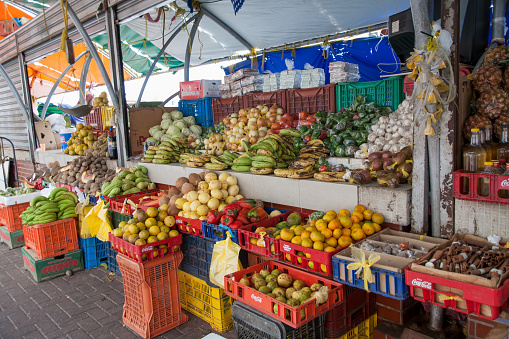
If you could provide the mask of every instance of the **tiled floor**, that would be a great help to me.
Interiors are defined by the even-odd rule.
[[[36,283],[33,278],[24,268],[20,248],[11,250],[4,244],[0,244],[0,339],[11,339],[31,338],[35,339],[66,338],[78,339],[85,338],[104,339],[118,338],[127,339],[140,337],[122,324],[122,311],[124,299],[122,279],[116,275],[112,275],[102,267],[78,272],[71,276],[64,276],[40,283]],[[201,338],[212,332],[211,326],[194,315],[187,313],[190,321],[156,338]],[[218,334],[228,339],[236,338],[235,329],[228,332]]]

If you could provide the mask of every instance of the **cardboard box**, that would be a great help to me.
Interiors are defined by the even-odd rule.
[[[9,247],[11,249],[21,247],[25,245],[24,238],[23,230],[19,230],[11,232],[9,232],[5,226],[0,226],[0,242],[6,243]]]
[[[32,275],[37,282],[48,280],[60,276],[65,275],[68,270],[74,272],[83,270],[83,255],[80,249],[57,256],[53,258],[39,259],[34,251],[23,246],[22,251],[24,266]]]
[[[174,107],[164,107],[164,109],[160,107],[156,107],[154,108],[131,108],[129,111],[130,137],[131,155],[135,156],[143,153],[143,144],[148,137],[150,137],[149,130],[153,126],[161,124],[162,118],[162,114],[165,112],[170,112],[179,108]]]
[[[427,243],[439,244],[443,244],[449,241],[448,239],[438,238],[412,233],[393,230],[389,228],[387,228],[377,233],[373,234],[373,235],[368,237],[368,239],[373,240],[380,237],[378,236],[384,234],[385,235],[400,236],[400,237],[423,241]]]
[[[60,135],[57,133],[53,133],[50,123],[46,121],[40,121],[34,123],[35,130],[39,144],[42,149],[44,144],[45,150],[55,150],[61,148]]]
[[[199,99],[209,97],[220,97],[220,90],[221,80],[196,80],[194,81],[186,81],[180,83],[180,99],[183,100]]]

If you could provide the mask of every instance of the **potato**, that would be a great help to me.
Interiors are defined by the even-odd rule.
[[[183,194],[187,194],[188,192],[195,191],[195,186],[190,183],[185,183],[182,187],[181,191]]]
[[[184,177],[181,177],[177,179],[175,187],[176,186],[181,192],[182,190],[182,186],[183,188],[184,184],[189,183],[189,182],[188,178]]]
[[[180,194],[180,190],[176,187],[171,187],[169,190],[168,195],[171,199],[172,196]]]

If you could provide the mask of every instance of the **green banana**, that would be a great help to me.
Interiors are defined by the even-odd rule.
[[[275,167],[275,164],[269,163],[270,162],[253,161],[252,166],[252,167],[259,168],[271,168]]]
[[[233,159],[231,160],[233,160],[239,157],[239,155],[235,153],[228,150],[227,150],[223,153],[225,154],[231,158]]]
[[[41,201],[48,201],[48,198],[47,198],[43,196],[38,196],[31,200],[30,205],[30,206],[34,207],[33,206],[36,204]]]
[[[301,137],[301,133],[297,130],[293,129],[281,129],[279,133],[280,136],[286,136],[297,137],[297,138]]]
[[[230,168],[234,171],[241,172],[249,172],[251,167],[250,165],[234,165]]]
[[[233,163],[234,165],[245,166],[250,166],[252,162],[252,160],[248,157],[247,156],[242,158],[240,157],[234,160]]]
[[[258,155],[251,157],[251,159],[254,164],[255,160],[257,162],[267,162],[272,164],[275,165],[276,163],[275,159],[271,157],[262,155]],[[256,167],[255,165],[254,167]]]
[[[56,194],[60,192],[68,192],[68,189],[64,187],[56,187],[58,188],[54,188],[49,195],[49,200],[53,200],[54,199]]]
[[[244,149],[247,153],[250,149],[249,145],[248,144],[245,140],[242,140],[241,143],[244,148]]]

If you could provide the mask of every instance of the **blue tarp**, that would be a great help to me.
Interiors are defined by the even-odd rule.
[[[326,76],[326,84],[329,84],[329,77],[328,66],[330,62],[339,61],[343,61],[358,64],[361,77],[359,82],[380,80],[380,75],[399,73],[399,60],[393,51],[389,43],[387,36],[381,37],[356,39],[352,41],[338,42],[332,43],[329,49],[327,58],[323,58],[323,46],[318,46],[296,49],[294,55],[292,56],[293,51],[289,49],[283,52],[274,52],[265,54],[265,61],[263,70],[260,56],[258,59],[258,66],[260,73],[268,73],[267,71],[274,73],[283,71],[287,69],[285,59],[293,59],[295,62],[295,69],[304,69],[304,64],[307,63],[316,68],[324,68]],[[233,73],[239,69],[251,67],[251,60],[246,60],[236,64]],[[226,74],[230,74],[230,67],[223,67]]]

